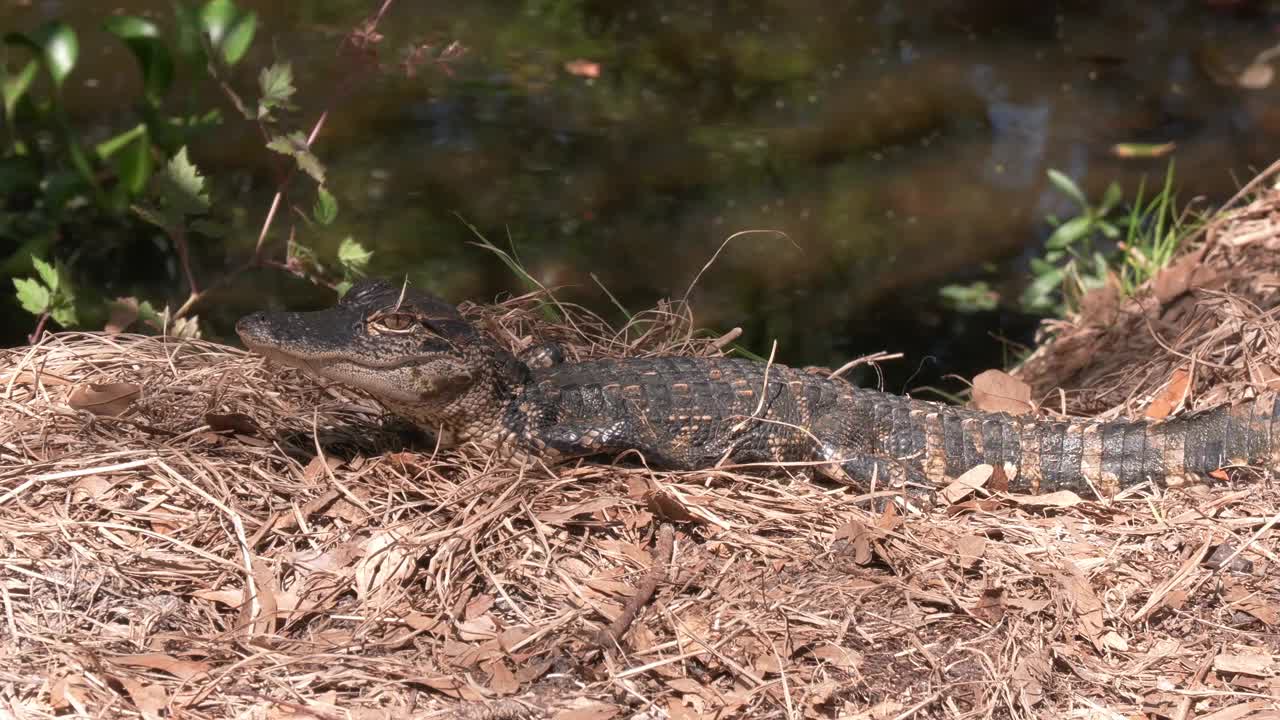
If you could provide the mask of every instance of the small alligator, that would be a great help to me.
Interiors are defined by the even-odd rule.
[[[700,470],[727,463],[786,462],[810,464],[828,478],[862,487],[926,493],[980,463],[1014,467],[1009,490],[1034,494],[1064,489],[1107,496],[1143,482],[1205,474],[1237,463],[1280,467],[1280,395],[1271,394],[1159,422],[1058,421],[979,411],[896,396],[781,365],[729,358],[654,357],[531,366],[465,320],[454,306],[431,295],[375,279],[355,285],[335,307],[315,312],[254,313],[238,321],[237,332],[251,350],[318,376],[364,390],[392,412],[457,443],[472,443],[513,462],[556,462],[583,457],[614,457],[636,450],[651,467]]]

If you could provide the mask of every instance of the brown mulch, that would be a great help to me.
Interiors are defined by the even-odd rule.
[[[321,384],[233,348],[201,341],[139,336],[64,333],[0,354],[0,522],[4,572],[0,592],[0,713],[18,717],[349,718],[693,718],[1122,717],[1230,719],[1280,717],[1280,543],[1276,527],[1280,490],[1265,472],[1240,481],[1165,491],[1148,486],[1102,502],[1061,495],[1045,500],[978,491],[930,512],[876,513],[858,492],[786,472],[652,472],[642,467],[509,468],[473,452],[441,451],[353,391]],[[1075,412],[1139,415],[1163,395],[1180,368],[1190,389],[1173,404],[1192,408],[1276,377],[1274,196],[1269,195],[1215,229],[1198,264],[1221,274],[1208,288],[1099,307],[1108,314],[1053,326],[1053,338],[1019,370],[1044,405]],[[571,322],[547,323],[542,294],[468,311],[512,348],[558,339],[574,359],[627,354],[718,352],[716,340],[692,334],[690,316],[664,305],[617,332],[578,308],[559,308]]]

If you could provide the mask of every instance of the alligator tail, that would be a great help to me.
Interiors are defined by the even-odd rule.
[[[943,483],[980,463],[1011,464],[1016,470],[1009,483],[1012,492],[1036,494],[1068,489],[1081,494],[1111,496],[1123,489],[1150,481],[1165,485],[1167,479],[1200,476],[1227,466],[1246,464],[1280,469],[1280,395],[1269,394],[1160,422],[1134,421],[1047,421],[913,402],[904,406],[889,399],[884,409],[871,407],[871,415],[892,418],[877,435],[878,451],[915,466],[933,483]]]

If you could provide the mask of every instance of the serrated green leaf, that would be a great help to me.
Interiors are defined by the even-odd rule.
[[[56,294],[59,288],[59,274],[54,264],[49,263],[38,257],[32,256],[31,258],[32,264],[38,275],[50,292]]]
[[[37,280],[25,278],[14,278],[13,283],[16,289],[16,296],[23,309],[34,315],[39,315],[48,310],[51,296],[49,290]]]
[[[326,171],[324,166],[315,155],[308,150],[298,152],[295,156],[295,159],[299,168],[311,177],[319,184],[323,184],[325,180],[325,175]]]
[[[339,282],[335,287],[339,300],[350,290],[353,285],[352,282],[344,280]]]
[[[1073,180],[1064,174],[1051,168],[1047,173],[1049,180],[1058,190],[1072,199],[1084,209],[1089,205],[1083,193]]]
[[[315,204],[313,208],[313,218],[321,225],[329,225],[333,223],[337,216],[338,212],[338,205],[336,199],[323,185],[317,186],[317,196]]]
[[[205,180],[196,167],[188,158],[187,148],[184,146],[172,157],[159,177],[163,178],[160,188],[160,192],[168,207],[185,215],[196,214],[208,209],[209,201],[204,189]]]
[[[259,87],[261,95],[258,107],[258,118],[268,117],[270,111],[278,107],[287,108],[291,107],[289,100],[297,92],[294,86],[291,65],[287,63],[277,63],[262,70],[259,75]]]
[[[167,46],[161,37],[158,27],[149,20],[134,16],[113,16],[104,21],[105,28],[125,43],[137,61],[143,76],[143,86],[148,99],[157,105],[170,88],[174,74],[173,62]]]
[[[12,124],[15,111],[18,103],[28,90],[38,70],[39,64],[36,60],[29,60],[18,73],[10,75],[0,62],[0,74],[3,78],[2,88],[5,116],[8,123]]]
[[[323,184],[325,177],[325,168],[314,154],[308,149],[306,137],[302,132],[295,132],[285,136],[276,136],[269,141],[266,147],[273,151],[293,157],[299,168],[310,176],[319,184]]]
[[[69,302],[65,303],[59,303],[50,309],[50,316],[60,325],[64,327],[71,327],[78,324],[78,314],[74,304]]]
[[[278,153],[292,157],[296,156],[299,151],[307,149],[306,136],[300,132],[295,132],[288,135],[280,135],[272,137],[267,144],[266,148]]]
[[[338,260],[343,267],[361,274],[368,264],[373,253],[365,248],[358,242],[348,235],[341,243],[338,250]]]

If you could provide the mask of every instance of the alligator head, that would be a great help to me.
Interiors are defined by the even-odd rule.
[[[364,390],[389,409],[413,420],[424,420],[467,435],[467,427],[477,422],[477,414],[489,416],[511,395],[511,384],[523,384],[530,372],[526,366],[464,319],[454,306],[430,294],[380,280],[368,280],[355,285],[335,307],[313,312],[260,312],[241,318],[235,329],[247,347],[270,359],[299,368],[320,377]]]

